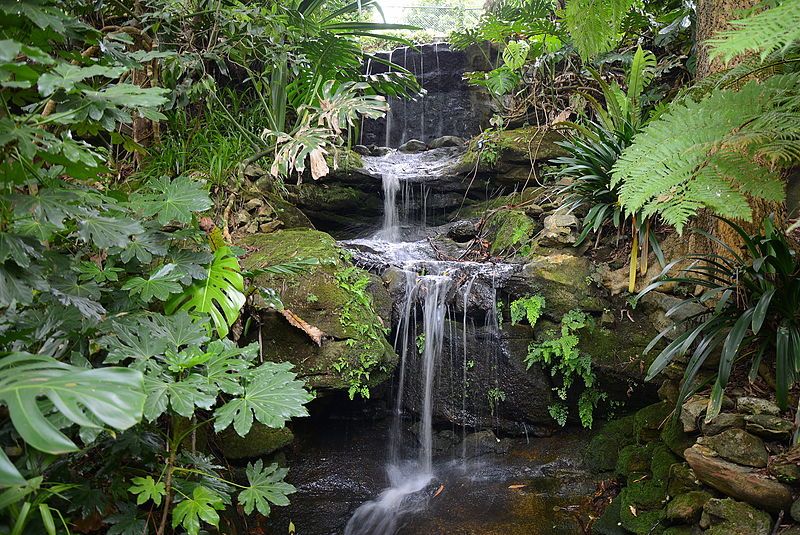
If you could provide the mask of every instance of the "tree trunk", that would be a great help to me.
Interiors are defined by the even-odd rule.
[[[730,21],[741,17],[741,11],[753,7],[761,2],[761,0],[698,0],[696,10],[697,15],[696,30],[697,63],[696,76],[698,80],[718,72],[743,60],[744,56],[737,57],[726,65],[718,58],[712,61],[709,56],[709,48],[705,42],[719,32],[731,28]],[[785,220],[785,204],[775,203],[755,198],[749,198],[752,214],[751,222],[735,221],[751,234],[758,232],[765,217],[774,213],[777,225],[782,226]],[[706,231],[718,238],[727,245],[737,248],[742,245],[739,236],[727,225],[713,218],[709,210],[704,210],[695,218],[693,226]],[[715,252],[719,254],[726,254],[721,246],[715,246],[709,241],[695,234],[690,239],[689,248],[691,252]]]

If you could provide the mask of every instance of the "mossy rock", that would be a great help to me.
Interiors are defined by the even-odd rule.
[[[670,417],[665,423],[660,435],[661,439],[669,448],[674,454],[682,458],[686,449],[690,447],[695,443],[695,439],[684,432],[682,423],[674,418]]]
[[[518,182],[530,179],[530,169],[532,162],[543,162],[566,154],[566,150],[556,144],[564,138],[559,132],[529,126],[520,128],[482,134],[471,140],[467,150],[455,168],[457,172],[464,173],[473,171],[477,166],[477,170],[482,173],[495,172],[499,181],[508,182]],[[496,157],[496,161],[492,163],[490,155]]]
[[[708,527],[703,535],[769,535],[772,527],[772,518],[769,514],[743,502],[739,502],[730,498],[723,499],[711,499],[706,502],[701,520],[701,527]]]
[[[667,491],[668,495],[673,496],[693,491],[698,490],[702,487],[694,472],[687,463],[676,463],[670,466],[667,481]]]
[[[624,417],[613,420],[604,425],[591,440],[585,454],[586,465],[595,472],[604,472],[614,470],[617,464],[620,451],[625,447],[635,442],[633,430],[634,415]]]
[[[655,480],[667,482],[669,478],[670,469],[672,465],[680,462],[679,458],[675,456],[665,444],[659,442],[654,444],[650,466],[650,470]]]
[[[487,238],[491,242],[490,253],[496,255],[518,251],[521,247],[529,243],[537,231],[537,224],[522,210],[508,209],[495,212],[486,222]]]
[[[346,173],[355,170],[363,169],[364,163],[361,155],[350,148],[343,148],[328,153],[325,158],[332,174]]]
[[[615,472],[618,476],[627,478],[633,474],[637,475],[650,472],[651,460],[654,448],[652,444],[643,445],[637,444],[631,444],[620,450],[615,470]]]
[[[662,535],[693,535],[693,527],[688,525],[682,525],[678,526],[672,526],[665,529],[662,533]]]
[[[665,422],[667,418],[673,410],[673,407],[667,402],[662,401],[648,406],[641,409],[636,413],[634,423],[634,431],[637,442],[644,443],[659,440],[661,432],[661,427]]]
[[[621,525],[620,515],[621,499],[617,495],[606,508],[600,517],[596,520],[592,526],[592,535],[627,535],[628,533]]]
[[[621,503],[620,512],[620,520],[623,527],[629,531],[638,535],[659,534],[663,531],[662,521],[665,514],[663,502],[666,496],[666,488],[664,483],[648,479],[634,482],[625,487],[620,494]]]
[[[294,229],[246,237],[242,244],[253,251],[242,261],[245,269],[251,270],[302,259],[315,258],[320,262],[297,274],[285,275],[261,275],[253,282],[256,287],[273,289],[278,292],[285,308],[325,334],[319,347],[302,329],[291,326],[283,316],[256,299],[255,306],[260,309],[262,335],[262,353],[268,360],[293,362],[299,375],[313,388],[330,389],[351,389],[355,371],[367,369],[370,375],[362,382],[363,386],[375,386],[389,378],[398,358],[384,336],[390,317],[381,318],[376,311],[375,302],[384,303],[390,298],[379,279],[353,266],[328,234],[310,229]],[[360,284],[361,290],[353,289]]]
[[[521,191],[499,196],[493,197],[486,200],[476,201],[468,201],[457,213],[458,219],[468,219],[481,218],[489,212],[493,210],[498,210],[505,207],[514,208],[525,211],[526,214],[531,215],[531,209],[536,207],[535,203],[539,202],[542,197],[550,191],[541,187],[527,187]]]
[[[665,517],[668,522],[676,524],[696,524],[700,519],[706,502],[713,497],[710,493],[697,490],[675,496],[668,504],[666,508]]]
[[[244,437],[239,436],[231,427],[220,434],[218,442],[223,455],[227,459],[234,460],[260,457],[269,455],[287,446],[294,440],[294,436],[290,429],[285,427],[277,429],[268,427],[258,422],[254,422],[248,434]]]

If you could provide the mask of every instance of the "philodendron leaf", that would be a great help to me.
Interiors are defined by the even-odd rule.
[[[162,499],[166,494],[166,487],[164,482],[160,481],[156,482],[151,475],[146,477],[135,477],[130,481],[134,484],[127,490],[137,496],[137,505],[142,505],[151,499],[156,506],[161,506]]]
[[[292,485],[283,481],[289,469],[278,468],[278,463],[273,463],[264,469],[261,458],[253,464],[248,463],[246,470],[249,486],[239,493],[238,500],[243,506],[245,514],[250,514],[255,510],[267,517],[271,511],[270,503],[279,506],[285,506],[289,504],[288,495],[296,492],[296,488]]]
[[[186,530],[189,535],[198,535],[201,521],[217,526],[219,522],[219,516],[216,510],[223,510],[224,506],[222,498],[214,492],[203,486],[200,485],[194,488],[191,497],[187,497],[177,505],[173,511],[172,518],[172,527],[174,528],[180,525]]]
[[[29,445],[46,453],[59,454],[78,450],[77,446],[52,423],[43,413],[38,399],[45,396],[66,419],[80,426],[98,428],[101,423],[118,430],[124,430],[138,423],[142,417],[145,398],[142,373],[131,369],[111,367],[90,369],[69,365],[47,356],[17,352],[0,358],[0,403],[8,407],[11,420],[16,430]]]
[[[312,399],[312,395],[304,388],[304,383],[296,378],[296,374],[291,371],[292,364],[267,362],[246,373],[244,393],[215,410],[215,430],[218,432],[226,428],[232,423],[236,432],[243,437],[249,432],[254,418],[263,424],[273,428],[283,427],[289,418],[309,415],[304,405]]]
[[[175,272],[175,264],[164,264],[159,270],[152,274],[147,279],[140,277],[133,277],[127,280],[122,287],[123,290],[129,290],[132,295],[139,295],[143,302],[149,303],[154,297],[160,301],[164,301],[168,299],[170,295],[180,292],[182,289],[181,283],[177,282],[183,275]]]
[[[160,224],[165,225],[173,221],[185,224],[190,223],[193,212],[200,212],[210,209],[213,204],[202,183],[183,176],[171,180],[165,176],[147,182],[146,189],[152,193],[137,193],[132,196],[131,203],[134,209],[141,211],[147,217],[156,217]]]
[[[169,300],[164,307],[168,315],[182,310],[194,315],[201,314],[209,314],[220,338],[226,337],[229,331],[229,326],[235,322],[245,302],[244,289],[244,281],[237,258],[233,255],[231,249],[226,246],[215,250],[213,262],[208,266],[207,278],[195,282],[182,293]]]

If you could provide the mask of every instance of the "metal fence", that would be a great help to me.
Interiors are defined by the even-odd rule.
[[[471,8],[440,6],[410,6],[402,8],[405,16],[405,23],[416,26],[428,32],[443,36],[447,35],[452,31],[458,29],[469,28],[477,23],[483,11],[483,8]]]

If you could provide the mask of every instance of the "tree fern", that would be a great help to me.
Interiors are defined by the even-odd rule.
[[[760,83],[753,81],[743,86],[741,90],[718,90],[700,102],[689,99],[673,104],[668,112],[649,124],[623,153],[613,169],[613,185],[620,184],[620,200],[628,212],[640,211],[647,216],[657,213],[681,232],[688,219],[704,206],[723,216],[750,220],[752,214],[746,195],[777,201],[784,199],[783,186],[776,168],[791,163],[799,151],[800,130],[796,125],[796,117],[800,110],[800,95],[797,91],[799,75],[779,75]]]
[[[581,56],[585,60],[613,49],[617,43],[620,29],[623,19],[629,10],[636,4],[636,0],[568,0],[564,14],[564,19],[567,29],[575,44]]]
[[[733,29],[721,33],[716,37],[708,41],[712,48],[712,56],[721,58],[727,62],[733,58],[749,52],[758,52],[763,59],[772,52],[786,50],[800,39],[800,0],[785,0],[777,6],[750,17],[737,20],[731,22]]]

